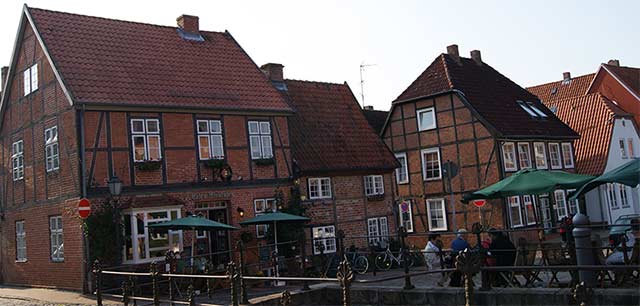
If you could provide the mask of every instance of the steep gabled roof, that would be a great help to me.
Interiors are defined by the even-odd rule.
[[[574,145],[576,158],[576,168],[577,172],[582,174],[599,175],[603,173],[606,165],[613,129],[614,117],[632,117],[627,113],[610,100],[599,93],[584,95],[576,97],[548,102],[547,106],[557,108],[556,115],[573,129],[581,135],[580,139],[575,141]]]
[[[365,109],[364,112],[365,117],[371,126],[377,134],[380,134],[384,126],[384,125],[389,113],[388,111],[373,110],[369,110]]]
[[[606,64],[601,64],[605,69],[610,72],[619,80],[631,91],[637,96],[640,96],[640,68],[629,67],[612,65]]]
[[[68,88],[75,103],[85,103],[103,105],[154,107],[199,108],[222,110],[285,112],[292,111],[284,99],[270,84],[252,60],[228,32],[217,32],[199,31],[205,41],[199,42],[182,39],[176,27],[170,27],[123,21],[31,8],[26,8],[53,61]]]
[[[596,73],[592,73],[572,78],[567,81],[562,80],[539,85],[528,87],[527,90],[538,97],[544,103],[556,100],[561,100],[585,95]]]
[[[538,98],[503,75],[485,63],[478,64],[472,59],[460,57],[459,61],[449,54],[442,54],[393,102],[396,104],[415,99],[430,96],[449,91],[460,93],[471,107],[494,130],[498,133],[497,137],[532,138],[576,138],[579,136],[539,102]],[[547,118],[535,118],[530,115],[518,105],[517,100],[530,102],[546,114]]]
[[[304,173],[311,173],[343,171],[390,171],[398,166],[397,162],[394,156],[369,124],[351,90],[347,84],[339,84],[292,80],[285,80],[288,96],[296,112],[294,116],[290,117],[289,124],[290,136],[294,159],[298,168]]]

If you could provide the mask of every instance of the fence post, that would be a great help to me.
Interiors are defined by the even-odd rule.
[[[237,293],[237,284],[238,274],[236,266],[236,264],[232,261],[228,264],[227,269],[227,274],[229,278],[230,284],[231,298],[232,304],[233,306],[237,306],[239,305]]]
[[[343,230],[338,230],[336,234],[336,237],[338,241],[338,252],[340,260],[342,260],[343,257],[344,259],[344,241],[345,235]]]
[[[349,264],[348,260],[344,259],[338,267],[337,276],[343,291],[343,306],[350,306],[351,304],[350,289],[351,283],[353,279],[353,272]]]
[[[188,297],[188,302],[190,306],[195,306],[195,292],[194,287],[191,283],[188,287],[188,293],[187,291]]]
[[[573,230],[573,234],[575,242],[576,260],[576,265],[594,265],[594,255],[592,250],[591,235],[592,230],[588,227],[585,227],[590,223],[588,217],[581,213],[577,213],[573,218],[574,229]],[[594,271],[583,270],[579,270],[579,278],[586,286],[591,288],[595,286],[596,280]]]
[[[96,296],[96,300],[97,306],[103,306],[102,297],[101,285],[102,281],[102,270],[101,265],[98,259],[97,258],[94,262],[93,267],[93,271],[94,277],[96,281],[96,290],[95,292]]]
[[[473,290],[473,286],[472,275],[480,271],[481,261],[481,257],[479,252],[474,252],[468,249],[463,250],[456,258],[455,265],[456,269],[464,274],[465,284],[465,298],[466,306],[472,306]]]
[[[165,258],[165,270],[170,274],[174,273],[174,268],[175,256],[174,252],[170,250],[169,249],[166,253]],[[174,298],[173,293],[173,285],[171,276],[167,276],[168,286],[168,295],[170,306],[174,306],[173,299]]]
[[[152,280],[153,301],[153,305],[155,306],[159,306],[159,294],[158,281],[158,277],[159,273],[157,264],[155,261],[150,264],[150,273]]]
[[[403,263],[404,267],[405,279],[404,290],[410,290],[415,288],[415,286],[413,286],[411,282],[411,278],[409,274],[409,264],[408,264],[410,253],[408,249],[407,250],[406,242],[405,240],[408,235],[408,234],[405,227],[401,226],[399,229],[399,232],[401,240],[402,246],[403,254],[402,254],[398,256],[403,256]]]
[[[281,295],[280,304],[283,306],[287,306],[291,304],[292,303],[292,299],[291,294],[288,290],[284,290]]]
[[[306,236],[304,232],[301,236],[301,266],[302,276],[305,277],[306,275]],[[303,285],[302,290],[305,291],[310,290],[309,286],[307,281],[303,281]]]
[[[586,306],[588,301],[590,300],[593,295],[593,289],[585,285],[585,282],[580,282],[582,283],[577,284],[573,290],[572,291],[572,296],[576,302],[581,303],[578,305],[582,306]]]
[[[129,296],[128,281],[124,280],[126,281],[122,281],[121,289],[122,291],[122,301],[124,306],[128,306],[129,304]]]
[[[131,299],[133,306],[137,306],[137,300],[134,298],[136,297],[135,292],[135,286],[134,277],[130,275],[128,280],[129,282],[130,293]]]
[[[246,285],[243,277],[245,273],[244,252],[244,244],[242,240],[237,241],[237,247],[239,251],[239,267],[240,299],[240,303],[243,304],[247,304],[249,303],[248,299],[248,295]]]

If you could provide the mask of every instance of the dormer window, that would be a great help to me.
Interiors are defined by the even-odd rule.
[[[24,88],[24,96],[26,96],[35,91],[38,89],[38,66],[39,65],[35,64],[34,65],[27,69],[23,72]]]
[[[537,115],[543,118],[545,118],[548,116],[543,112],[536,106],[531,102],[527,102],[527,106],[533,110]]]
[[[540,116],[526,103],[522,101],[517,101],[518,105],[526,112],[532,117],[536,118]]]

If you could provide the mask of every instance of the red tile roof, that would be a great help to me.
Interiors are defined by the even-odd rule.
[[[556,100],[560,100],[585,95],[590,85],[594,78],[595,73],[584,75],[578,77],[572,78],[567,82],[562,80],[539,85],[528,87],[527,90],[538,97],[544,103]]]
[[[623,66],[618,66],[606,64],[602,64],[605,68],[611,72],[627,86],[638,95],[640,95],[640,68],[627,67]]]
[[[560,100],[555,100],[547,103],[548,106],[557,108],[556,115],[582,136],[580,139],[575,141],[574,145],[576,158],[576,169],[579,174],[599,175],[603,173],[606,165],[613,129],[613,118],[616,116],[630,116],[611,101],[599,93],[586,95]]]
[[[540,103],[536,97],[485,63],[479,65],[472,59],[460,57],[459,61],[447,54],[441,54],[394,102],[395,104],[414,99],[454,90],[460,91],[466,98],[473,109],[503,137],[568,138],[578,138],[577,134],[562,122]],[[532,102],[548,115],[547,119],[533,118],[517,105],[517,100]]]
[[[394,156],[369,124],[351,90],[347,84],[339,84],[291,80],[285,80],[288,95],[291,103],[296,111],[296,115],[289,118],[289,127],[294,159],[298,168],[304,173],[317,173],[329,171],[390,171],[398,166],[397,162]]]
[[[185,40],[178,33],[177,28],[78,15],[32,8],[27,8],[53,60],[76,103],[202,108],[225,110],[292,111],[285,100],[270,84],[255,64],[229,33],[201,31],[204,41],[200,42]]]
[[[383,128],[389,113],[388,111],[372,110],[368,110],[364,109],[364,114],[367,120],[371,126],[377,134],[380,134]]]

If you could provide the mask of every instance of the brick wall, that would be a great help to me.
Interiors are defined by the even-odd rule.
[[[80,222],[75,217],[75,206],[80,193],[78,173],[79,162],[76,123],[76,111],[72,108],[59,83],[55,78],[52,67],[44,55],[31,28],[27,26],[24,31],[22,40],[18,46],[16,65],[9,76],[11,83],[11,90],[8,101],[5,105],[0,135],[2,166],[0,191],[4,213],[4,219],[0,228],[2,273],[2,281],[6,283],[57,287],[77,290],[82,289],[83,271],[83,260]],[[64,262],[54,262],[50,261],[49,224],[48,217],[52,215],[62,215],[64,228],[65,258]],[[44,130],[57,125],[60,166],[58,170],[47,172],[45,162]],[[12,176],[12,162],[11,157],[12,143],[21,139],[24,144],[24,179],[13,181]],[[17,220],[25,220],[27,247],[27,261],[23,263],[16,263],[15,232],[15,224]],[[26,96],[24,95],[23,72],[34,64],[38,64],[38,89]]]

